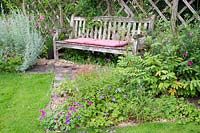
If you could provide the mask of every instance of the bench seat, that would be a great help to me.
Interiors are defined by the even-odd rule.
[[[81,44],[86,45],[84,44],[99,46],[115,47],[121,47],[127,45],[128,45],[128,41],[112,40],[103,40],[99,39],[87,38],[79,38],[75,39],[71,39],[63,40],[68,43]]]

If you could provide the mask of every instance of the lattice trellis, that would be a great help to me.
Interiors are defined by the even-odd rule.
[[[111,0],[116,4],[114,5],[118,5],[118,10],[114,12],[117,13],[113,15],[122,13],[122,12],[128,16],[126,17],[133,17],[139,14],[144,16],[148,16],[153,14],[157,14],[157,17],[165,20],[169,20],[171,19],[173,15],[174,12],[176,17],[179,22],[184,23],[188,22],[189,23],[194,20],[200,21],[200,7],[194,7],[198,1],[200,6],[200,1],[198,0],[148,0],[144,4],[144,0]],[[52,7],[52,6],[49,2],[47,5],[43,5],[42,0],[36,0],[31,3],[31,4],[27,5],[25,4],[28,10],[38,15],[42,15],[41,14],[45,15],[45,20],[49,22],[45,24],[44,28],[50,30],[54,27],[63,27],[67,21],[67,20],[71,19],[67,16],[65,16],[65,10],[61,8],[63,7],[60,5],[64,4],[62,2],[57,4],[56,7]],[[108,7],[106,10],[102,10],[102,15],[108,15]],[[106,0],[101,0],[101,2],[96,6],[100,6],[104,4]],[[186,13],[190,13],[189,14],[186,18],[185,15]],[[174,6],[174,2],[175,2],[179,5]],[[36,9],[36,6],[41,8],[40,9],[40,10]],[[178,8],[176,12],[176,9],[173,8]]]
[[[195,8],[195,3],[199,2],[199,6],[200,6],[200,1],[198,0],[148,0],[148,3],[145,3],[148,5],[144,5],[144,3],[140,0],[126,0],[126,2],[123,0],[118,0],[119,4],[123,7],[118,11],[122,11],[124,10],[127,14],[127,16],[134,16],[134,14],[143,13],[144,15],[148,15],[150,13],[156,13],[158,17],[160,17],[165,20],[170,20],[172,16],[172,12],[173,10],[177,10],[176,15],[177,19],[182,23],[189,23],[194,20],[200,21],[200,7],[196,7]],[[174,6],[173,8],[175,1],[177,4],[177,9],[174,9]],[[190,14],[186,17],[185,18],[185,13],[189,13]]]

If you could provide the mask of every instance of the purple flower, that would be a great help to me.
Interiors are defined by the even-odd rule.
[[[83,97],[82,100],[85,100]]]
[[[80,128],[80,124],[79,126],[76,127],[79,128]]]
[[[183,54],[185,57],[188,56],[188,51],[185,51]]]
[[[100,94],[99,99],[103,99],[103,96],[101,95]]]
[[[113,97],[112,100],[113,101],[117,100]]]
[[[74,105],[78,104],[76,102],[72,102],[73,106]]]
[[[108,86],[108,89],[111,89],[111,86]]]
[[[193,63],[192,61],[188,61],[187,64],[187,65],[191,66]]]
[[[66,116],[66,121],[69,120],[70,116]]]
[[[38,111],[41,112],[40,120],[42,120],[42,119],[46,114],[47,113],[43,110]]]
[[[66,113],[69,115],[71,115],[71,112]]]
[[[91,101],[87,101],[87,104],[90,105],[93,103]]]
[[[71,106],[67,109],[72,111],[73,109],[73,107]]]
[[[62,112],[59,112],[59,115],[62,115]]]
[[[82,117],[80,116],[76,117],[79,119]]]
[[[43,110],[38,111],[41,112],[41,116],[44,117],[46,114],[47,113]]]
[[[67,120],[63,123],[66,124],[67,124],[71,121],[69,120]]]

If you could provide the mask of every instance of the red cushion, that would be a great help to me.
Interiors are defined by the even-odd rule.
[[[79,38],[77,39],[72,39],[64,40],[64,41],[72,43],[85,44],[91,45],[104,46],[115,47],[124,46],[128,44],[128,41],[111,40],[104,40],[89,38]]]

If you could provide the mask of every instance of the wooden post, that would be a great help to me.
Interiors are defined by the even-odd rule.
[[[171,28],[173,32],[175,32],[176,26],[177,15],[178,7],[179,0],[173,0],[172,10],[171,8],[172,12],[171,19]]]
[[[60,26],[63,27],[63,18],[62,7],[60,3],[59,5],[60,17]]]

